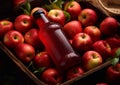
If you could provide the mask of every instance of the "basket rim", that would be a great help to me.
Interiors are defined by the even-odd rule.
[[[120,9],[115,7],[111,7],[105,6],[105,4],[106,3],[102,2],[102,0],[96,0],[99,5],[105,10],[113,14],[117,14],[116,15],[120,14]]]

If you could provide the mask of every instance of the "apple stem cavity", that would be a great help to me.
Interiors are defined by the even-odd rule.
[[[82,15],[85,20],[87,16],[84,14]]]
[[[9,23],[7,22],[2,22],[2,25],[9,25]]]
[[[57,13],[55,14],[56,18],[59,14]]]
[[[72,7],[72,5],[71,5],[74,0],[69,1],[71,2],[64,8],[65,12],[69,6]]]
[[[25,20],[22,22],[25,24],[29,23]]]
[[[16,36],[13,38],[16,40],[18,40],[18,37]]]
[[[98,58],[99,57],[95,54],[92,55],[94,59]]]
[[[82,37],[84,39],[86,37],[84,33]]]

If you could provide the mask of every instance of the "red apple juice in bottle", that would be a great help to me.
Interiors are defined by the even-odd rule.
[[[61,70],[62,71],[64,71],[73,66],[79,63],[80,63],[81,60],[79,55],[75,53],[75,52],[67,39],[63,33],[61,29],[61,26],[59,24],[49,21],[42,10],[38,10],[34,12],[33,15],[33,16],[37,18],[38,22],[37,23],[40,29],[39,32],[39,37],[40,39],[43,43],[46,49],[50,55],[53,61],[57,68]],[[42,25],[41,22],[38,21],[41,20],[43,21]]]

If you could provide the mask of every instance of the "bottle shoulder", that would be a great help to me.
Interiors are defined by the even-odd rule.
[[[57,23],[52,22],[48,22],[48,24],[47,22],[45,26],[48,28],[46,29],[61,29],[63,27]]]

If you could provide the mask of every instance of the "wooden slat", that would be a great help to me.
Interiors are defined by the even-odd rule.
[[[97,71],[98,71],[110,65],[111,63],[111,61],[108,61],[104,63],[103,64],[92,69],[86,72],[81,76],[75,78],[67,81],[60,85],[68,85],[75,82],[80,80],[81,79],[90,75]]]
[[[48,85],[38,79],[25,65],[18,59],[16,57],[4,44],[0,41],[0,50],[1,48],[6,55],[7,53],[8,58],[9,56],[13,62],[26,74],[28,75],[26,76],[28,76],[38,85]]]

